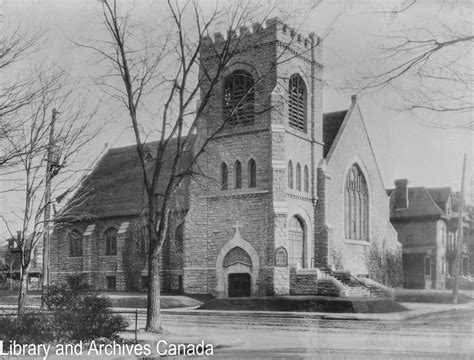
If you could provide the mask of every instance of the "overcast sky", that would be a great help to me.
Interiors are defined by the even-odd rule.
[[[325,73],[324,112],[345,109],[350,105],[350,95],[356,91],[353,86],[363,82],[363,76],[378,66],[383,66],[378,59],[380,54],[379,47],[387,43],[387,37],[405,28],[415,27],[432,29],[438,26],[459,26],[461,17],[472,17],[472,1],[456,1],[439,11],[439,1],[422,1],[397,17],[384,13],[396,1],[343,1],[333,0],[324,2],[309,13],[302,14],[300,10],[308,5],[301,1],[284,1],[285,7],[275,11],[275,15],[285,18],[295,14],[290,21],[303,31],[313,31],[320,35],[325,34],[323,45]],[[467,153],[469,157],[469,176],[472,176],[473,131],[468,129],[440,129],[427,126],[426,122],[447,123],[455,119],[457,123],[473,121],[472,111],[457,115],[447,113],[416,113],[393,110],[400,107],[401,93],[406,94],[409,89],[419,85],[412,77],[396,82],[396,86],[360,94],[359,101],[386,187],[392,187],[394,179],[403,177],[408,179],[411,186],[449,186],[459,189],[463,153]],[[112,146],[120,146],[133,143],[133,139],[124,110],[111,100],[108,95],[94,85],[94,79],[104,70],[91,53],[76,46],[74,42],[86,43],[91,39],[100,39],[103,32],[100,15],[101,5],[99,0],[0,0],[1,22],[1,31],[9,31],[18,27],[26,33],[44,31],[48,39],[37,50],[37,59],[66,71],[74,82],[92,97],[101,103],[101,118],[106,124],[102,133],[84,153],[85,158],[91,160],[98,155],[105,142]],[[126,1],[133,6],[133,15],[148,23],[159,22],[164,13],[165,2],[158,0]],[[13,221],[12,210],[18,208],[18,197],[2,193],[0,200],[2,213]],[[217,4],[214,0],[199,1],[204,8],[212,8]],[[467,65],[472,73],[472,48]],[[3,177],[0,190],[9,186]],[[272,1],[261,1],[262,8]],[[5,232],[1,223],[0,235]],[[219,3],[225,6],[226,0]]]

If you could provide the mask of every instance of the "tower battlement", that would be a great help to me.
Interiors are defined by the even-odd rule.
[[[306,37],[293,28],[282,22],[277,18],[271,18],[266,20],[264,24],[257,22],[252,24],[251,29],[247,26],[242,26],[237,29],[229,29],[225,35],[220,32],[216,32],[213,38],[209,36],[203,37],[202,42],[203,47],[202,50],[204,53],[208,50],[218,48],[230,40],[235,42],[237,46],[242,47],[257,45],[277,40],[287,45],[297,48],[302,51],[308,51],[313,46],[319,44],[319,38],[313,33],[309,33]]]

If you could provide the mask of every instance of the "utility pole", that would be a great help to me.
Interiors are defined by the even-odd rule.
[[[59,114],[55,108],[52,111],[52,117],[50,127],[49,140],[47,153],[45,187],[44,206],[44,223],[43,246],[43,258],[42,271],[43,275],[42,280],[42,291],[41,304],[43,309],[45,306],[45,300],[46,290],[50,283],[49,265],[50,261],[50,229],[49,222],[50,224],[51,201],[51,180],[53,176],[53,167],[55,166],[53,163],[54,135],[54,128],[57,114]]]
[[[454,271],[453,301],[454,305],[458,303],[459,295],[459,279],[461,266],[460,265],[462,244],[463,242],[463,219],[464,197],[464,182],[466,167],[466,154],[464,154],[463,163],[461,183],[461,190],[459,202],[459,209],[457,229],[457,235],[455,243],[455,248]]]

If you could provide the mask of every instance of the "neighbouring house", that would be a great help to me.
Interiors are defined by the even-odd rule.
[[[347,110],[323,114],[322,103],[323,72],[321,46],[313,35],[303,37],[276,19],[269,19],[265,28],[241,29],[240,49],[212,94],[206,113],[202,118],[193,139],[198,147],[214,128],[229,118],[228,124],[208,145],[196,165],[206,176],[191,179],[182,186],[176,200],[175,222],[170,231],[170,240],[161,253],[162,288],[166,291],[183,291],[187,293],[210,293],[219,297],[254,296],[280,294],[308,294],[351,295],[351,277],[369,277],[365,256],[373,244],[395,252],[401,247],[389,218],[389,201],[356,96]],[[108,150],[70,195],[64,206],[51,242],[51,279],[55,282],[85,281],[99,289],[118,290],[144,289],[147,285],[146,242],[141,217],[145,208],[144,187],[135,145]],[[218,34],[214,40],[205,39],[200,55],[202,68],[212,72],[215,52],[222,44],[222,35]],[[156,143],[149,143],[147,158],[151,165],[156,155]],[[160,182],[157,191],[164,189]]]
[[[390,205],[390,219],[398,234],[398,239],[402,245],[403,261],[403,283],[406,288],[442,289],[446,287],[447,279],[453,275],[454,253],[454,245],[457,238],[458,208],[456,199],[451,187],[408,187],[408,179],[400,179],[395,181],[395,188],[387,191],[391,198]],[[467,211],[463,211],[463,236],[461,268],[462,275],[470,276],[470,264],[472,237],[472,221]]]
[[[21,274],[21,253],[15,238],[8,238],[5,245],[0,250],[0,271],[4,279],[20,280]],[[33,255],[31,258],[31,262],[28,279],[28,289],[33,290],[37,290],[41,288],[42,270],[42,243],[41,241],[35,249]],[[31,240],[31,236],[28,236],[26,241]]]

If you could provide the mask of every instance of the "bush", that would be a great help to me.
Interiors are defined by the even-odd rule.
[[[45,343],[53,341],[72,342],[81,340],[86,341],[97,339],[107,339],[111,340],[117,338],[119,332],[125,330],[128,325],[127,321],[121,316],[111,313],[111,303],[109,298],[98,296],[90,292],[87,287],[77,287],[71,290],[64,286],[54,286],[49,288],[45,300],[49,312],[26,313],[19,317],[12,315],[6,315],[0,316],[0,339],[13,339],[17,342],[26,344]]]
[[[49,287],[45,303],[50,311],[56,325],[58,337],[62,340],[74,341],[77,340],[92,340],[98,338],[102,338],[113,339],[117,337],[118,332],[125,330],[128,325],[127,321],[121,316],[111,313],[111,303],[108,297],[99,296],[88,291],[87,287],[77,287],[69,290],[66,286]]]
[[[52,316],[44,313],[26,313],[20,317],[9,315],[0,317],[0,338],[5,339],[13,339],[19,343],[46,343],[54,340],[56,335],[54,330],[55,326]]]
[[[397,250],[391,251],[374,243],[365,255],[365,261],[369,274],[369,278],[386,286],[391,287],[400,287],[402,283],[403,272],[401,251]]]

